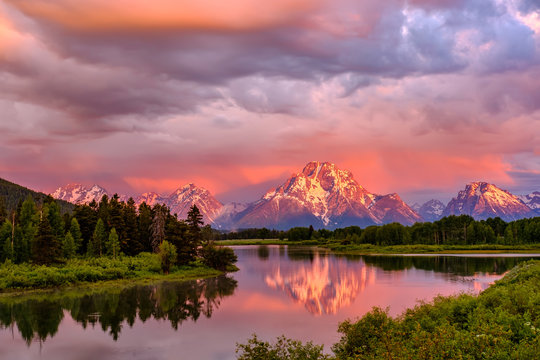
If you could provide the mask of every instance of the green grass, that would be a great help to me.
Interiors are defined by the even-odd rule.
[[[540,252],[540,244],[514,245],[483,244],[479,245],[426,245],[422,244],[410,245],[403,245],[383,246],[367,244],[349,244],[345,245],[336,240],[322,241],[315,240],[293,241],[274,239],[234,239],[232,240],[222,240],[214,242],[218,245],[294,245],[317,246],[327,248],[336,253],[356,255],[371,254],[405,254],[450,253],[460,254],[473,253],[517,253]]]
[[[9,262],[0,265],[0,292],[9,292],[32,289],[40,289],[58,287],[67,287],[80,284],[101,283],[105,281],[128,282],[135,280],[156,280],[160,279],[181,280],[216,276],[223,273],[199,263],[194,263],[187,266],[173,267],[167,276],[162,273],[159,260],[157,254],[143,253],[133,257],[124,257],[117,259],[106,258],[78,259],[70,260],[66,264],[50,266],[41,266],[30,264],[13,264]]]
[[[317,245],[320,243],[316,240],[292,241],[276,239],[233,239],[231,240],[223,240],[215,241],[216,245],[226,246],[239,245],[301,245],[312,246]]]
[[[424,245],[420,244],[414,245],[406,245],[380,246],[368,244],[356,244],[344,245],[337,243],[329,243],[320,246],[328,248],[336,253],[351,254],[356,254],[360,255],[365,254],[406,254],[447,253],[463,254],[472,253],[517,253],[540,252],[540,244],[518,245],[498,245],[494,244],[472,245]]]

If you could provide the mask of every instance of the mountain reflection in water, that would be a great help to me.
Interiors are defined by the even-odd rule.
[[[116,341],[125,321],[131,328],[138,317],[142,323],[151,318],[168,320],[175,331],[183,321],[190,319],[195,321],[202,315],[208,318],[212,316],[214,310],[218,308],[222,299],[233,294],[238,282],[227,275],[213,278],[180,282],[164,282],[153,285],[140,285],[121,289],[93,290],[86,292],[64,292],[0,300],[0,326],[6,328],[16,325],[22,337],[29,345],[34,340],[44,341],[49,337],[54,337],[64,317],[64,311],[68,312],[74,320],[85,328],[98,325]]]
[[[362,267],[359,273],[355,269],[350,267],[345,259],[339,259],[331,262],[327,256],[321,257],[319,253],[315,253],[310,263],[302,263],[292,272],[282,272],[278,266],[273,273],[265,277],[265,282],[270,288],[284,290],[294,301],[302,303],[309,312],[316,315],[327,314],[335,314],[340,307],[351,304],[355,298],[363,289],[368,281],[375,281],[375,271],[368,272],[367,267]]]
[[[337,255],[329,256],[327,251],[322,249],[288,247],[286,257],[293,262],[277,261],[276,257],[283,258],[285,255],[283,251],[271,254],[266,246],[261,246],[258,250],[259,259],[264,255],[264,261],[274,256],[271,269],[265,268],[264,283],[272,289],[282,291],[296,303],[303,304],[307,311],[313,315],[334,314],[342,307],[352,304],[358,295],[364,291],[367,286],[375,284],[379,272],[392,273],[396,276],[401,276],[403,270],[420,270],[431,271],[449,280],[471,283],[471,290],[478,291],[486,289],[493,280],[519,263],[524,258],[470,257],[446,256],[442,255],[428,256],[403,256],[381,255],[341,256]],[[481,282],[476,279],[480,275],[487,281]]]

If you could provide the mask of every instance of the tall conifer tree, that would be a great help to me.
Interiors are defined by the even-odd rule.
[[[40,264],[49,264],[60,261],[61,255],[61,245],[56,236],[49,222],[49,210],[46,203],[43,208],[43,212],[39,223],[38,230],[32,249],[32,258],[35,263]]]

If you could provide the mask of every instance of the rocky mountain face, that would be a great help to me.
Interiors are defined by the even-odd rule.
[[[519,195],[518,198],[526,205],[538,215],[540,215],[540,192],[536,191],[532,193],[527,195]]]
[[[269,191],[259,200],[251,204],[235,217],[235,224],[237,228],[260,227],[267,227],[279,229],[285,229],[295,226],[308,226],[332,228],[354,225],[365,226],[396,221],[406,224],[410,224],[421,220],[419,215],[401,200],[397,194],[383,195],[372,194],[356,182],[351,172],[339,169],[333,164],[326,162],[309,162],[300,173],[294,175],[277,188]]]
[[[445,206],[440,200],[432,199],[421,205],[417,203],[411,207],[421,216],[424,221],[432,222],[441,219]]]
[[[145,202],[151,206],[158,203],[167,205],[180,218],[185,218],[192,205],[196,205],[203,215],[204,222],[218,229],[238,229],[254,227],[261,228],[287,229],[297,226],[308,226],[312,225],[316,228],[334,228],[355,225],[362,227],[393,222],[409,225],[419,221],[436,221],[444,216],[467,214],[479,219],[498,216],[507,221],[533,216],[540,214],[540,191],[518,197],[491,184],[483,182],[475,182],[468,185],[446,207],[439,200],[431,200],[422,205],[416,204],[410,208],[396,193],[385,195],[373,194],[357,183],[350,171],[338,169],[334,164],[326,162],[310,162],[298,173],[292,176],[277,188],[269,191],[257,201],[249,204],[230,203],[222,204],[207,190],[190,183],[167,195],[162,195],[152,192],[142,194],[134,199],[137,205]],[[54,191],[53,197],[76,204],[89,203],[93,200],[99,201],[103,195],[112,195],[103,188],[97,185],[86,187],[80,184],[71,184]],[[120,196],[120,200],[127,200],[126,196]]]
[[[145,193],[139,196],[134,199],[137,206],[144,202],[151,206],[155,204],[164,204],[170,208],[172,214],[176,213],[180,219],[185,218],[190,208],[194,205],[198,207],[203,217],[204,222],[210,224],[214,224],[216,219],[222,212],[223,204],[216,200],[208,190],[198,187],[193,184],[187,184],[169,195],[165,196],[152,192]],[[107,190],[97,185],[90,187],[86,187],[80,184],[72,184],[58,188],[52,195],[53,197],[71,202],[77,204],[87,204],[93,201],[99,202],[103,195],[112,196]],[[121,195],[120,200],[127,200],[128,197]]]
[[[98,203],[104,195],[110,195],[107,190],[98,185],[93,185],[89,187],[81,184],[70,184],[59,188],[51,194],[53,198],[70,202],[76,204],[89,204],[94,200]]]
[[[491,184],[483,182],[474,182],[465,186],[465,190],[459,191],[458,196],[450,201],[443,212],[442,216],[467,214],[478,220],[485,219],[492,217],[500,217],[506,221],[511,221],[534,215],[533,211],[521,200],[516,196]]]

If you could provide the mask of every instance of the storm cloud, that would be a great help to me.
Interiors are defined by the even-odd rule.
[[[452,192],[467,181],[485,180],[522,190],[539,168],[540,104],[540,15],[537,1],[445,0],[333,1],[281,0],[263,4],[253,0],[215,1],[63,0],[48,2],[5,0],[0,6],[0,169],[2,176],[48,192],[67,181],[101,182],[113,191],[169,190],[191,180],[218,193],[237,193],[236,188],[266,187],[269,180],[287,176],[310,160],[333,161],[352,170],[362,184],[374,191],[416,192],[420,185]],[[419,172],[400,179],[398,174],[414,166]],[[445,163],[449,172],[439,172]]]

